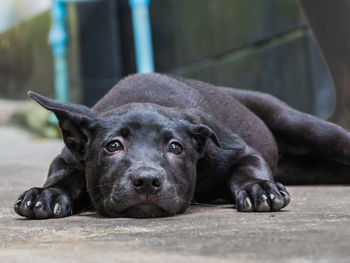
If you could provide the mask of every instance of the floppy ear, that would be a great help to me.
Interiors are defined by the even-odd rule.
[[[188,132],[194,137],[196,143],[196,147],[199,152],[201,152],[208,138],[212,140],[218,147],[222,147],[215,133],[212,129],[205,125],[198,125],[190,123],[186,124]]]
[[[235,134],[226,128],[218,121],[210,115],[204,112],[199,110],[192,109],[187,111],[185,119],[187,123],[186,126],[189,133],[194,136],[194,137],[197,142],[199,152],[203,147],[208,139],[212,140],[217,147],[224,149],[240,151],[245,149],[245,144],[243,140],[236,134]]]
[[[93,128],[95,116],[95,113],[85,106],[81,105],[67,103],[63,103],[52,100],[38,94],[34,92],[29,91],[28,94],[35,101],[45,108],[53,112],[56,116],[58,120],[64,142],[67,147],[72,153],[79,162],[83,161],[84,155],[86,150],[86,146],[88,141],[91,136],[91,131]]]

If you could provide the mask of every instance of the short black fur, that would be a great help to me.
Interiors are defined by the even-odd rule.
[[[339,126],[297,111],[270,95],[262,93],[214,86],[200,81],[158,74],[140,74],[130,76],[122,80],[101,99],[92,109],[79,105],[56,102],[32,92],[28,94],[42,106],[56,114],[66,146],[51,164],[47,180],[43,187],[32,188],[20,195],[14,206],[19,215],[29,218],[65,217],[79,212],[85,208],[92,207],[101,215],[115,217],[146,217],[169,216],[184,212],[192,202],[211,202],[217,199],[224,199],[235,204],[238,211],[278,211],[290,203],[290,195],[283,185],[273,181],[280,155],[289,155],[322,160],[345,166],[350,165],[350,134]],[[119,147],[106,147],[112,143]]]

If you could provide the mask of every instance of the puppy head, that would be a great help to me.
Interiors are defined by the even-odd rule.
[[[193,197],[196,183],[196,163],[203,155],[205,141],[210,137],[215,143],[219,144],[215,135],[209,127],[192,123],[184,117],[183,113],[172,109],[150,104],[130,104],[100,115],[98,115],[86,107],[79,105],[56,102],[31,92],[31,97],[44,107],[54,112],[57,116],[65,144],[74,157],[75,162],[82,166],[86,174],[87,189],[97,212],[103,215],[115,217],[153,217],[173,215],[185,211]]]

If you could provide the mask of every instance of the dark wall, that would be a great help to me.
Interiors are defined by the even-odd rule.
[[[302,18],[294,0],[151,0],[150,13],[155,66],[155,71],[174,74],[198,79],[218,85],[270,92],[296,108],[325,118],[332,110],[333,94],[329,77],[318,51]],[[70,5],[69,25],[70,37],[68,58],[70,69],[70,84],[73,102],[81,102],[90,106],[103,96],[121,77],[136,72],[131,14],[128,0],[100,0]],[[31,89],[53,97],[53,62],[50,48],[47,41],[50,16],[46,13],[0,34],[0,80],[2,84],[0,96],[11,98],[25,98],[26,90]]]
[[[156,51],[156,67],[165,70],[170,70],[177,67],[199,61],[205,58],[220,55],[270,38],[303,25],[297,9],[293,1],[268,0],[263,1],[255,0],[234,1],[230,0],[193,0],[189,1],[183,0],[151,0],[151,19],[154,43],[154,48]]]
[[[122,72],[122,63],[120,55],[121,51],[120,44],[120,39],[117,1],[113,0],[104,0],[100,1],[85,2],[77,4],[77,11],[79,34],[81,70],[82,86],[82,103],[86,105],[91,106],[120,80]]]
[[[237,1],[227,0],[151,0],[150,13],[155,65],[155,71],[174,74],[210,82],[219,85],[263,91],[273,94],[282,99],[295,108],[323,117],[328,116],[332,110],[333,98],[333,92],[330,79],[313,40],[303,20],[294,0],[241,0]],[[135,72],[135,59],[133,51],[132,26],[130,22],[130,12],[127,0],[118,1],[119,7],[120,26],[123,60],[123,75]]]

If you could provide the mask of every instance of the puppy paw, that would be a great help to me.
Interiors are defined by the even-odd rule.
[[[32,188],[20,195],[17,201],[15,202],[14,207],[15,212],[19,215],[28,218],[37,219],[54,218],[58,218],[67,216],[72,214],[72,207],[71,203],[70,198],[67,194],[60,190],[56,188]]]
[[[277,211],[285,207],[289,204],[290,200],[290,196],[287,190],[282,184],[278,183],[274,183],[267,181],[262,182],[254,183],[249,184],[237,191],[236,196],[235,194],[236,207],[238,211],[247,212],[260,212]]]

